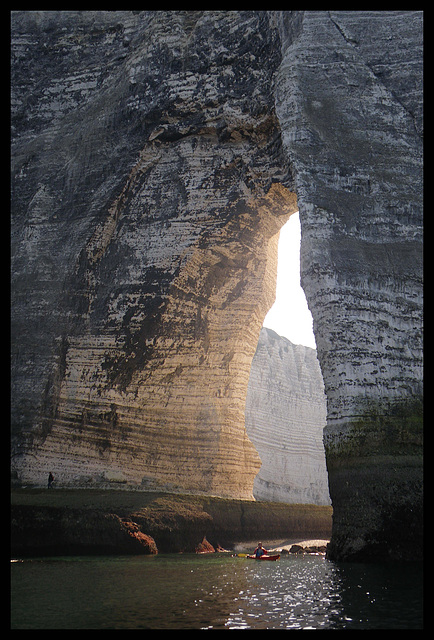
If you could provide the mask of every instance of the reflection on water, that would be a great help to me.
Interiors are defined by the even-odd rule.
[[[422,571],[419,565],[380,566],[335,564],[319,556],[284,556],[277,562],[260,562],[214,554],[210,556],[180,555],[163,555],[148,557],[55,558],[12,563],[12,628],[53,629],[187,629],[372,628],[401,628],[414,629],[422,627]]]
[[[247,577],[245,591],[239,596],[238,607],[229,617],[226,626],[230,628],[248,628],[254,618],[254,628],[267,628],[272,619],[273,628],[331,628],[344,617],[341,605],[339,572],[334,565],[318,557],[295,558],[289,556],[273,566],[256,563]]]

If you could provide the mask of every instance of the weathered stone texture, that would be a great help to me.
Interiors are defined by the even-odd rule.
[[[378,398],[417,394],[421,391],[421,354],[422,174],[421,112],[422,72],[421,14],[409,12],[351,12],[306,12],[298,36],[288,44],[279,72],[277,86],[277,107],[284,143],[296,168],[297,193],[302,227],[302,282],[314,320],[314,328],[321,365],[327,371],[326,390],[329,403],[329,426],[358,412],[361,397]],[[333,328],[327,320],[333,316]]]
[[[218,550],[219,545],[231,550],[242,542],[248,550],[254,540],[319,539],[329,539],[331,531],[332,510],[330,506],[305,505],[290,505],[204,496],[121,490],[75,489],[70,488],[45,491],[41,489],[19,489],[11,491],[11,557],[81,554],[128,554],[193,552],[204,537]]]
[[[390,543],[389,530],[408,531],[409,512],[395,497],[405,491],[414,513],[421,512],[420,432],[418,411],[411,408],[421,393],[422,149],[422,12],[385,11],[202,11],[12,12],[12,436],[14,473],[21,482],[43,484],[50,469],[64,484],[102,483],[115,476],[132,485],[249,497],[260,462],[244,428],[244,410],[249,371],[263,319],[273,299],[278,229],[298,206],[302,229],[302,283],[311,309],[328,404],[326,452],[334,514],[333,553],[353,557],[367,546]],[[404,482],[393,492],[398,465]]]
[[[296,345],[269,329],[262,328],[251,368],[246,401],[246,431],[259,454],[262,465],[253,485],[253,494],[256,499],[291,503],[330,504],[323,440],[323,432],[326,422],[326,400],[321,372],[315,350],[302,345]]]
[[[107,471],[118,473],[134,486],[170,488],[249,497],[260,461],[244,430],[244,407],[249,371],[261,324],[273,299],[278,231],[296,206],[281,145],[269,82],[280,59],[278,37],[266,12],[168,12],[139,13],[71,12],[14,14],[13,68],[14,102],[14,207],[13,228],[14,414],[16,467],[23,482],[41,482],[51,468],[63,483],[103,482]],[[26,112],[21,106],[28,97],[28,74],[38,79],[38,90]],[[97,78],[98,90],[87,89],[92,78]],[[53,106],[61,103],[64,111],[59,114]]]
[[[361,557],[367,545],[400,558],[411,535],[420,549],[421,495],[422,478],[421,463],[422,431],[418,406],[422,388],[422,12],[364,11],[306,12],[295,24],[290,19],[283,36],[284,52],[276,83],[276,109],[282,129],[282,139],[294,166],[302,232],[301,279],[313,317],[318,356],[323,373],[328,406],[325,440],[330,489],[334,512],[334,530],[330,554],[334,557]]]

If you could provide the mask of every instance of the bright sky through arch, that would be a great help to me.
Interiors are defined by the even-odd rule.
[[[295,344],[301,344],[316,349],[316,344],[312,326],[312,317],[308,307],[305,295],[300,283],[300,252],[301,230],[298,211],[289,218],[280,231],[278,250],[278,265],[276,289],[276,301],[265,318],[263,325],[273,330],[278,334],[285,337]]]

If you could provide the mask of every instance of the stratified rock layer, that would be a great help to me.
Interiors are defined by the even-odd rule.
[[[325,441],[330,490],[334,511],[331,558],[362,559],[368,545],[372,556],[399,558],[408,554],[410,540],[413,557],[421,552],[422,484],[422,436],[421,419],[422,363],[422,18],[421,12],[373,11],[305,12],[296,24],[289,19],[283,37],[284,53],[276,84],[276,108],[282,128],[282,140],[294,164],[302,230],[301,257],[301,280],[313,317],[318,356],[323,374],[328,407]]]
[[[321,372],[315,350],[302,345],[296,345],[269,329],[262,328],[250,373],[246,405],[246,431],[259,454],[262,465],[253,485],[253,494],[256,499],[291,503],[330,504],[323,440],[323,432],[326,422],[326,400]]]
[[[417,401],[421,392],[422,13],[418,12],[268,12],[264,11],[38,12],[12,12],[12,447],[14,476],[22,483],[43,484],[50,470],[65,485],[125,483],[132,485],[249,497],[261,462],[244,429],[244,410],[249,371],[263,319],[273,299],[278,229],[299,206],[302,229],[302,282],[311,309],[328,404],[326,452],[334,514],[331,556],[356,559],[365,549],[388,548],[398,558],[419,529],[421,508],[421,430]]]
[[[252,498],[252,483],[261,462],[244,429],[244,410],[249,371],[262,321],[273,300],[279,228],[296,209],[296,196],[278,180],[288,181],[288,169],[282,151],[269,81],[280,59],[277,33],[265,12],[170,12],[36,12],[13,15],[14,157],[13,279],[14,313],[14,426],[17,433],[14,462],[22,482],[43,482],[50,469],[65,484],[101,483],[114,474],[131,485]],[[27,109],[29,75],[39,80]]]

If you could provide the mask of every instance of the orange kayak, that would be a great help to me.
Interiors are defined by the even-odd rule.
[[[247,555],[248,558],[257,560],[274,561],[278,560],[280,558],[280,554],[275,554],[277,555],[264,555],[257,557],[254,555]]]

